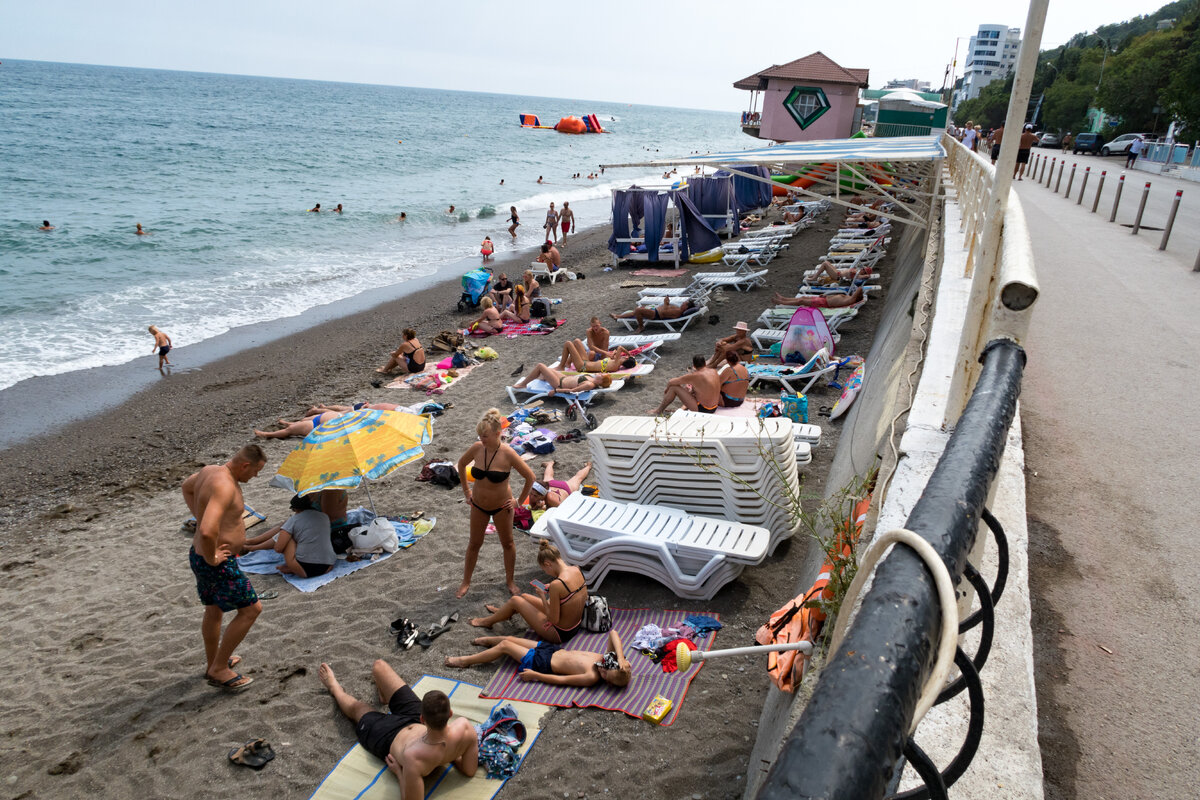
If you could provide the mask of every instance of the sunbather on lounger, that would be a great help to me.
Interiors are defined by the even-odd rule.
[[[732,352],[744,355],[749,355],[753,353],[754,348],[748,334],[748,325],[743,321],[738,321],[734,327],[734,334],[720,339],[716,342],[714,353],[708,362],[708,366],[715,368],[719,364],[724,362],[726,353]]]
[[[686,300],[678,306],[673,305],[668,296],[661,305],[649,307],[639,307],[619,315],[610,313],[610,317],[615,320],[620,319],[636,319],[638,324],[635,330],[636,333],[641,333],[644,327],[645,320],[677,319],[686,311],[692,307],[690,300]]]
[[[693,369],[681,376],[669,380],[661,402],[658,407],[650,410],[650,414],[656,416],[662,414],[675,400],[679,400],[686,409],[712,414],[720,405],[720,379],[716,371],[708,365],[703,355],[695,355],[692,360]]]
[[[503,322],[500,314],[494,307],[494,303],[490,297],[483,297],[480,302],[482,313],[480,317],[468,326],[468,330],[473,333],[492,334],[499,333],[503,327]]]
[[[317,426],[342,415],[337,412],[327,412],[314,415],[298,421],[289,421],[285,419],[279,419],[278,424],[285,427],[275,431],[266,431],[254,430],[255,435],[262,438],[282,438],[305,437]]]
[[[372,675],[379,697],[388,704],[389,714],[376,711],[373,705],[357,699],[344,690],[327,663],[320,664],[318,677],[335,700],[340,711],[355,724],[357,738],[363,747],[382,760],[399,781],[402,800],[420,800],[424,794],[423,777],[450,763],[467,778],[474,776],[478,766],[478,742],[473,725],[464,717],[453,717],[450,701],[444,692],[433,690],[420,699],[388,663],[380,659],[373,664]]]
[[[855,305],[862,300],[864,294],[862,287],[857,287],[851,294],[805,295],[797,297],[786,297],[777,293],[774,296],[774,302],[778,305],[798,307],[802,306],[822,308],[841,308]]]
[[[628,356],[624,348],[618,347],[611,357],[604,357],[598,360],[589,360],[587,347],[581,340],[575,339],[564,342],[559,364],[561,369],[582,372],[606,373],[619,371],[623,369],[633,369],[637,364],[635,358]]]
[[[544,539],[540,544],[537,559],[539,566],[552,578],[548,584],[533,583],[538,594],[525,593],[513,596],[501,606],[485,605],[490,616],[470,619],[470,624],[477,627],[491,628],[495,624],[519,614],[540,638],[548,642],[564,644],[582,630],[581,624],[588,595],[586,581],[580,569],[563,561],[558,548]]]
[[[852,281],[869,277],[872,273],[872,269],[868,267],[857,269],[853,268],[845,269],[836,269],[829,260],[825,260],[814,269],[818,272],[817,278],[810,278],[810,282],[822,285],[834,285],[846,280]]]
[[[467,593],[489,520],[494,523],[502,548],[506,585],[511,595],[518,595],[520,591],[514,580],[516,550],[513,538],[513,512],[516,505],[526,504],[535,477],[527,462],[522,459],[513,448],[500,440],[504,418],[496,408],[486,410],[477,427],[478,441],[469,447],[460,459],[457,466],[465,499],[470,508],[470,536],[464,559],[463,580],[455,595],[460,599]],[[514,501],[509,476],[514,469],[526,481],[519,498]],[[468,475],[468,464],[472,464]]]
[[[547,395],[553,396],[559,392],[570,393],[577,393],[606,388],[612,385],[612,377],[607,374],[584,374],[568,376],[557,370],[551,368],[544,364],[538,363],[529,374],[513,386],[520,389],[535,380],[542,380],[550,384],[551,388]]]
[[[554,508],[560,505],[571,493],[579,491],[583,483],[592,468],[591,462],[566,481],[554,480],[554,461],[550,460],[545,465],[543,481],[534,483],[530,497],[530,507],[536,509],[545,507]]]
[[[444,664],[449,667],[464,667],[497,661],[506,655],[519,662],[519,678],[523,681],[536,681],[559,686],[590,687],[603,680],[614,686],[622,688],[628,685],[631,675],[631,665],[624,657],[619,634],[615,629],[609,631],[609,651],[605,653],[564,650],[558,645],[514,637],[479,637],[473,643],[490,649],[467,656],[448,657]]]

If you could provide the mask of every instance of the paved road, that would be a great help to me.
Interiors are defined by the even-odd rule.
[[[1029,359],[1022,399],[1029,503],[1031,580],[1040,735],[1048,800],[1067,798],[1196,797],[1200,783],[1200,647],[1200,542],[1197,537],[1200,497],[1195,488],[1200,455],[1200,273],[1192,273],[1200,233],[1200,184],[1129,173],[1154,184],[1161,219],[1176,186],[1184,189],[1184,205],[1167,253],[1156,250],[1160,234],[1134,236],[1108,219],[1027,180],[1015,184],[1028,220],[1043,291],[1029,337]],[[1102,163],[1119,173],[1123,160],[1079,157],[1079,162]],[[1127,190],[1122,205],[1131,216],[1137,205]]]

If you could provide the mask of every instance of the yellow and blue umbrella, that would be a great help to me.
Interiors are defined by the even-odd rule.
[[[298,447],[286,457],[270,484],[303,495],[330,489],[348,489],[356,487],[366,478],[378,480],[405,464],[424,456],[423,446],[432,442],[432,421],[430,417],[401,412],[363,409],[344,414],[314,428]]]

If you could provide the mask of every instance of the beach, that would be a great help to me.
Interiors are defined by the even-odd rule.
[[[468,618],[505,598],[499,544],[488,536],[467,597],[456,600],[469,517],[460,492],[415,481],[420,465],[409,465],[370,487],[379,513],[437,516],[436,528],[411,548],[306,595],[275,576],[253,576],[257,590],[277,590],[238,651],[253,686],[233,696],[206,685],[199,628],[201,613],[180,524],[188,515],[179,488],[182,479],[205,464],[221,463],[279,417],[296,418],[311,404],[377,401],[411,404],[426,399],[420,392],[371,386],[403,328],[413,326],[427,347],[438,331],[460,327],[474,317],[454,310],[461,290],[455,279],[379,305],[360,295],[361,310],[156,382],[119,406],[0,452],[0,475],[8,501],[0,512],[0,637],[7,643],[0,661],[6,712],[0,762],[5,797],[308,797],[354,742],[353,731],[317,679],[317,665],[327,660],[348,692],[370,699],[370,663],[384,657],[409,683],[428,673],[485,685],[495,666],[448,670],[443,658],[474,651]],[[770,685],[762,658],[718,660],[699,669],[674,725],[663,729],[614,711],[556,709],[543,719],[542,736],[500,797],[740,797],[763,699]],[[433,401],[454,404],[436,421],[427,456],[456,461],[474,439],[476,423],[486,408],[513,409],[503,390],[518,367],[554,361],[566,336],[582,338],[590,316],[600,316],[614,335],[626,332],[606,315],[632,307],[638,290],[618,285],[634,278],[632,268],[607,271],[606,226],[571,237],[562,265],[587,279],[544,287],[544,294],[564,300],[551,313],[567,323],[552,335],[475,339],[500,353]],[[672,609],[721,615],[718,648],[749,645],[758,626],[814,577],[821,553],[800,533],[707,602],[679,600],[665,587],[643,576],[611,574],[598,590],[614,608]],[[667,345],[654,371],[594,405],[596,415],[643,414],[659,402],[665,381],[685,371],[694,353],[712,354],[714,341],[740,320],[753,323],[774,291],[789,292],[825,252],[837,212],[791,239],[789,250],[771,264],[766,288],[726,293],[709,310],[720,322],[695,321],[679,341]],[[803,474],[802,495],[819,499],[841,425],[815,416],[838,396],[821,381],[809,396],[809,410],[824,434]],[[266,484],[296,441],[267,441],[268,466],[244,488],[246,501],[276,524],[287,518],[288,493]],[[387,623],[403,615],[425,627],[456,610],[461,620],[427,649],[398,650]],[[837,355],[867,354],[882,300],[877,294],[842,332]],[[232,765],[225,758],[229,749],[255,736],[270,740],[279,756],[259,773]],[[588,461],[587,442],[562,443],[553,455],[561,477]],[[517,532],[517,583],[540,577],[529,537]],[[534,255],[528,251],[496,266],[514,277]],[[519,634],[524,627],[502,622],[495,632]],[[365,492],[354,491],[350,507],[368,503]],[[581,424],[565,420],[549,427],[564,432]],[[546,456],[531,463],[539,477]],[[877,268],[887,276],[890,257]]]

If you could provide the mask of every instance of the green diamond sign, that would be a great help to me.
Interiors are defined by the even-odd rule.
[[[808,87],[794,86],[783,102],[785,108],[801,129],[805,129],[830,109],[830,104],[823,90],[818,87]]]

